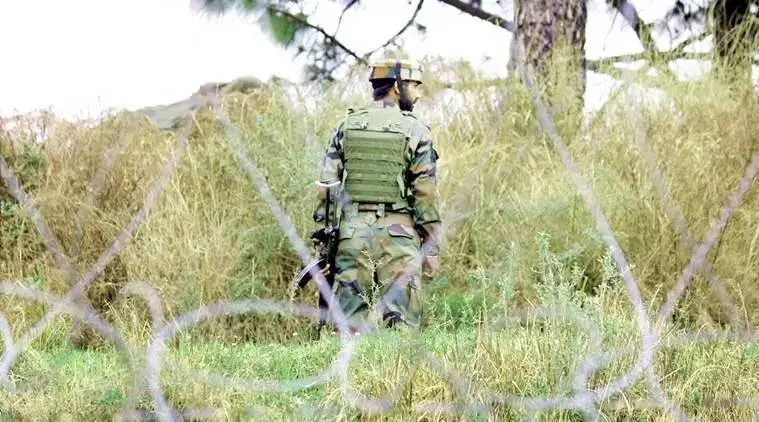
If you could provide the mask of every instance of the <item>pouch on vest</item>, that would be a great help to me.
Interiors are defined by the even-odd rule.
[[[345,174],[344,189],[352,202],[371,203],[386,203],[391,204],[406,203],[406,195],[407,187],[405,181],[407,162],[405,156],[411,130],[415,122],[413,117],[407,117],[394,108],[363,110],[347,115],[344,130],[344,138],[342,142]]]

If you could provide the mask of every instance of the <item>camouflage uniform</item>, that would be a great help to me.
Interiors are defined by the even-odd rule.
[[[422,315],[422,288],[421,284],[423,255],[436,256],[439,251],[437,235],[440,226],[439,199],[436,183],[436,161],[438,157],[429,129],[412,114],[399,109],[397,104],[378,101],[369,107],[350,111],[333,129],[321,167],[319,182],[326,183],[340,181],[343,194],[355,193],[341,206],[340,239],[337,249],[334,292],[350,326],[356,326],[369,317],[371,304],[376,304],[379,316],[390,326],[404,325],[413,329],[419,328]],[[399,139],[406,138],[407,142],[377,141],[367,149],[360,150],[362,130],[406,132]],[[370,184],[364,182],[361,188],[354,186],[364,180],[371,179],[371,173],[386,162],[399,166],[398,179],[385,176],[385,183],[375,180]],[[401,198],[392,204],[376,204],[369,200],[379,192],[379,197]],[[324,214],[325,199],[321,196],[314,215],[314,221],[321,221]],[[361,160],[372,162],[358,168]],[[346,137],[353,146],[345,147]],[[345,133],[356,133],[352,138]]]

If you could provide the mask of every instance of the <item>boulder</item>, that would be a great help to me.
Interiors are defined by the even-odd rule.
[[[183,100],[169,104],[147,107],[137,110],[136,113],[143,114],[162,131],[171,130],[175,130],[182,126],[190,112],[204,107],[208,105],[211,98],[215,95],[223,96],[233,93],[249,94],[263,87],[264,83],[255,77],[249,76],[244,76],[228,82],[211,82],[201,85],[198,90],[189,97]]]

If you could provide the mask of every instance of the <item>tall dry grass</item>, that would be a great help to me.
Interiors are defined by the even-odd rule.
[[[459,66],[459,78],[466,81],[467,109],[438,106],[428,99],[420,105],[419,114],[436,116],[431,127],[440,156],[439,181],[448,228],[440,277],[429,286],[429,300],[453,297],[472,289],[483,289],[485,299],[499,296],[498,286],[475,286],[478,271],[497,273],[508,266],[517,279],[514,307],[532,301],[538,285],[549,280],[538,244],[550,250],[565,268],[574,268],[582,282],[576,287],[592,294],[604,277],[601,260],[607,249],[560,159],[539,127],[527,92],[517,80],[488,85],[470,68]],[[235,158],[222,129],[207,112],[200,114],[180,166],[136,236],[88,291],[110,318],[137,337],[145,332],[146,314],[140,303],[118,295],[118,287],[128,281],[149,283],[159,290],[170,318],[199,306],[222,300],[261,298],[315,300],[314,291],[293,293],[289,282],[301,265],[272,212]],[[0,147],[67,252],[79,251],[74,260],[83,272],[93,264],[140,207],[173,148],[176,136],[154,130],[146,121],[123,113],[92,127],[61,122],[40,146],[4,135]],[[744,173],[753,152],[759,149],[755,122],[759,106],[755,97],[720,80],[708,78],[699,82],[661,84],[669,102],[662,105],[642,104],[639,115],[648,141],[696,240],[700,241]],[[571,151],[601,203],[651,307],[659,306],[690,258],[665,211],[636,144],[635,121],[630,116],[625,96],[616,96],[582,133],[569,139]],[[306,111],[287,103],[282,87],[271,86],[253,94],[228,96],[224,102],[233,121],[240,126],[242,140],[281,205],[304,238],[316,226],[310,221],[316,165],[332,124],[360,97],[340,84],[313,101],[316,108]],[[63,295],[70,286],[28,219],[5,190],[0,190],[0,277]],[[757,240],[759,233],[757,194],[751,193],[729,224],[716,250],[708,256],[747,323],[757,323]],[[206,335],[240,339],[284,339],[305,326],[302,320],[248,316],[226,319],[206,331]],[[700,274],[676,313],[676,322],[687,327],[724,324],[728,320]],[[43,306],[4,297],[0,301],[17,334],[26,328],[45,311]],[[120,151],[95,201],[85,204],[87,186],[95,176],[107,150]],[[560,122],[560,129],[576,135],[577,121]],[[84,205],[83,230],[79,236],[76,215]],[[433,92],[442,85],[436,73],[427,85]],[[66,328],[59,324],[50,338]]]

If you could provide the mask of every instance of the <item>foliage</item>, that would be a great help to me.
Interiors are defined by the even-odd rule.
[[[219,15],[234,13],[257,16],[259,25],[280,45],[294,48],[297,56],[306,54],[308,61],[305,69],[305,76],[307,81],[334,81],[334,74],[355,64],[366,64],[373,54],[388,46],[396,44],[398,38],[409,30],[414,30],[418,34],[424,34],[427,26],[417,21],[417,16],[423,5],[425,0],[418,1],[407,23],[386,42],[374,49],[360,54],[338,37],[339,25],[333,33],[329,33],[322,27],[311,22],[307,2],[302,0],[280,0],[262,1],[240,0],[192,0],[192,7],[202,14]],[[338,19],[342,21],[346,14],[360,4],[360,0],[341,1],[343,9]],[[469,6],[479,10],[479,6]]]
[[[644,50],[642,53],[586,61],[584,65],[586,69],[619,77],[619,63],[644,60],[648,67],[654,67],[668,79],[676,79],[669,65],[675,60],[684,59],[712,60],[717,71],[742,79],[745,84],[750,80],[753,53],[758,46],[745,40],[756,40],[759,4],[745,0],[712,0],[697,2],[677,0],[661,20],[645,23],[638,15],[636,7],[628,0],[606,0],[611,14],[619,13],[638,36]],[[393,44],[411,28],[422,34],[426,32],[426,26],[417,21],[417,15],[424,5],[424,0],[419,0],[407,23],[384,43],[371,51],[359,53],[337,35],[340,24],[332,34],[310,20],[310,14],[306,9],[307,2],[300,0],[273,0],[269,1],[233,0],[192,0],[193,7],[201,13],[214,14],[237,13],[259,15],[259,22],[275,41],[296,51],[296,55],[306,55],[307,61],[304,71],[308,81],[335,81],[335,73],[357,64],[365,65],[374,53]],[[484,24],[495,25],[513,33],[517,25],[479,1],[437,0],[464,13],[480,19]],[[673,41],[689,31],[690,36],[668,51],[661,51],[654,40],[654,32],[668,31]],[[715,47],[711,53],[696,53],[685,51],[695,42],[703,40],[713,35]],[[343,9],[337,21],[341,22],[349,11],[360,4],[360,0],[343,1]]]
[[[278,0],[274,1],[256,0],[192,0],[192,7],[206,14],[218,16],[234,12],[244,15],[252,15],[257,16],[257,20],[260,26],[278,43],[285,46],[290,46],[295,40],[299,32],[308,27],[303,23],[307,22],[307,16],[302,13],[289,13],[289,8],[297,5],[298,1],[294,0]]]
[[[268,19],[268,24],[271,29],[272,34],[277,42],[285,46],[292,44],[295,39],[297,33],[301,26],[299,26],[296,19],[275,11],[269,10],[266,15]],[[307,17],[301,14],[298,18],[304,19]]]

